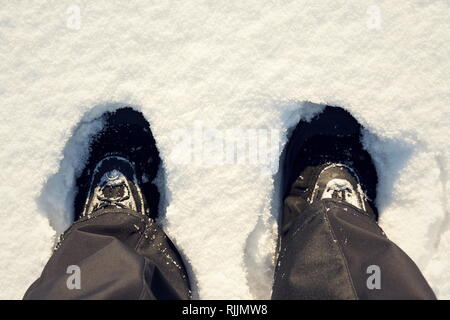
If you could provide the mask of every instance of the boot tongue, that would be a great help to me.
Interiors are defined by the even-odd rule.
[[[101,181],[101,187],[99,196],[99,200],[120,201],[124,200],[130,196],[129,191],[126,184],[126,178],[121,172],[117,170],[112,170],[114,171],[107,172],[103,177]]]
[[[102,191],[102,196],[107,199],[118,201],[124,197],[126,193],[126,187],[123,183],[122,185],[107,185],[102,188],[101,193]]]
[[[127,208],[132,210],[136,209],[134,203],[130,198],[130,192],[129,187],[127,183],[127,179],[121,172],[117,170],[113,170],[104,174],[99,185],[96,197],[98,202],[95,211],[104,208]]]
[[[347,180],[343,179],[331,179],[327,184],[322,195],[322,199],[334,199],[346,202],[360,209],[363,209],[363,205],[356,195],[353,185]]]

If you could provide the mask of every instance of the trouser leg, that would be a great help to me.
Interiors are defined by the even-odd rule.
[[[291,227],[284,234],[281,242],[273,292],[273,299],[435,299],[434,293],[413,261],[397,246],[387,238],[376,222],[353,206],[331,200],[323,200],[298,213],[298,215]],[[288,197],[285,202],[285,210],[296,211],[296,198]]]
[[[150,219],[131,211],[123,209],[108,209],[97,212],[90,218],[85,217],[74,223],[63,235],[63,239],[45,267],[40,278],[26,291],[24,299],[190,299],[190,293],[188,279],[182,260],[178,252],[170,240],[160,228]]]

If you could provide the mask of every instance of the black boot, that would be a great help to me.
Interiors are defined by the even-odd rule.
[[[24,299],[190,299],[190,287],[187,273],[182,257],[173,243],[152,218],[157,215],[159,194],[152,182],[156,176],[160,162],[159,155],[148,123],[141,114],[128,107],[117,111],[106,113],[102,118],[105,126],[91,141],[89,158],[85,168],[77,181],[79,188],[75,204],[76,220],[63,235],[41,276],[28,290]],[[66,270],[78,270],[78,286],[70,283],[71,276]]]
[[[152,134],[148,123],[140,113],[130,108],[123,108],[113,112],[109,112],[103,115],[102,119],[104,124],[102,130],[93,137],[90,146],[90,155],[83,171],[77,180],[78,191],[75,201],[75,220],[105,206],[125,207],[153,218],[157,216],[160,195],[156,186],[153,182],[157,174],[161,162],[154,138]]]
[[[354,205],[376,220],[379,218],[374,203],[376,195],[377,173],[370,156],[361,143],[361,127],[353,117],[345,110],[335,107],[327,107],[320,115],[308,122],[301,122],[295,129],[285,150],[285,159],[283,167],[283,200],[289,195],[297,196],[295,206],[298,210],[302,211],[309,205],[323,198],[332,198]],[[286,205],[281,225],[282,232],[286,231],[291,225],[297,214]]]
[[[321,114],[310,122],[302,122],[296,128],[286,148],[284,170],[284,213],[281,226],[278,261],[276,269],[272,298],[277,299],[435,299],[434,294],[415,264],[404,252],[388,239],[377,223],[377,213],[374,203],[377,181],[377,173],[369,155],[360,142],[361,127],[349,113],[339,108],[327,107]]]

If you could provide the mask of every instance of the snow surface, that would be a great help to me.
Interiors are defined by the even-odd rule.
[[[104,111],[128,105],[142,111],[151,124],[164,162],[165,198],[161,223],[185,256],[190,270],[196,299],[270,298],[277,216],[279,211],[279,178],[263,163],[215,163],[204,156],[182,164],[175,155],[180,131],[192,134],[198,128],[224,130],[270,130],[270,139],[281,143],[265,150],[274,169],[291,127],[322,109],[313,103],[338,105],[348,109],[367,129],[364,141],[375,160],[380,176],[378,205],[381,213],[380,223],[386,233],[416,261],[440,299],[450,297],[450,204],[448,199],[450,158],[449,54],[450,36],[449,1],[252,0],[246,1],[80,1],[4,1],[0,4],[0,182],[1,205],[0,242],[0,298],[18,299],[38,276],[50,255],[56,235],[69,224],[74,187],[74,177],[84,161],[87,138],[102,125],[95,119]]]

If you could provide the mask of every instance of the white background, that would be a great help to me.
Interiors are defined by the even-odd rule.
[[[55,235],[67,226],[76,169],[80,167],[86,139],[97,124],[89,122],[105,110],[127,103],[142,111],[150,122],[164,161],[167,205],[161,223],[183,253],[190,268],[195,297],[233,299],[270,297],[274,240],[276,236],[275,218],[280,210],[271,199],[277,199],[276,176],[254,165],[181,165],[169,160],[176,143],[172,134],[177,129],[192,130],[195,120],[210,128],[273,129],[281,131],[281,143],[285,143],[288,128],[296,124],[299,119],[320,109],[303,101],[342,106],[351,112],[368,130],[365,141],[377,164],[380,175],[378,204],[381,212],[380,224],[388,235],[415,260],[440,298],[450,298],[450,211],[448,182],[450,163],[449,49],[450,39],[449,1],[322,1],[318,0],[188,1],[11,1],[1,0],[0,9],[0,298],[21,298],[28,286],[37,278],[50,255]],[[278,161],[278,153],[271,160]]]

